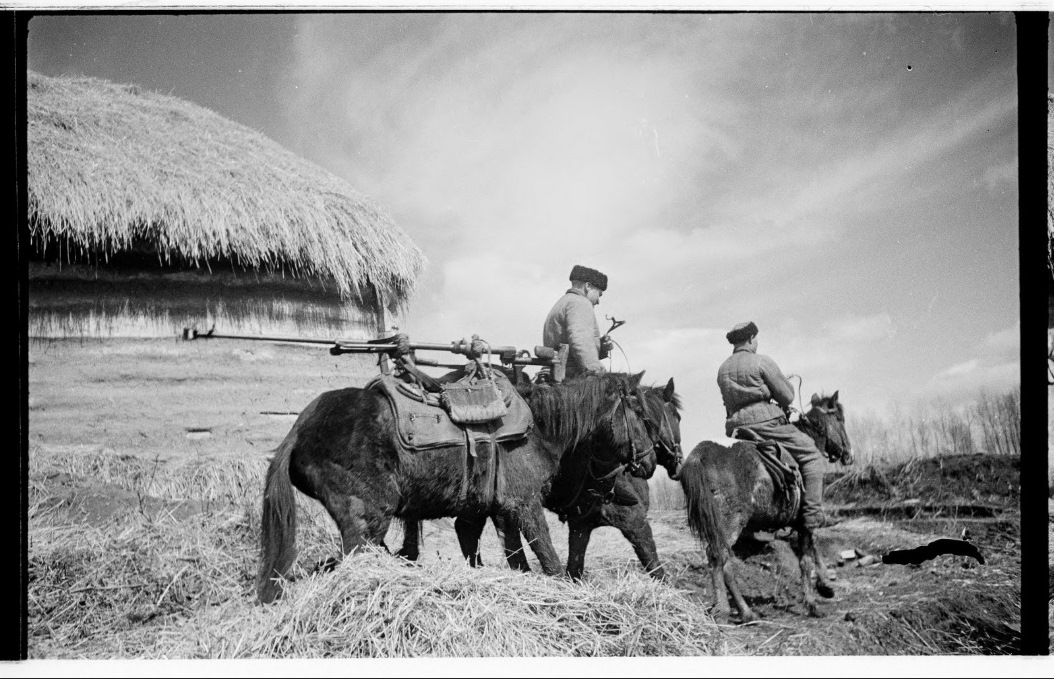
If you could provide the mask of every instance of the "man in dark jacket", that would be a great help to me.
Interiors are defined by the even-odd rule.
[[[804,486],[802,501],[802,517],[804,526],[811,529],[824,525],[822,506],[823,476],[822,455],[810,437],[788,422],[785,410],[794,400],[793,386],[770,357],[757,354],[757,326],[752,322],[737,324],[725,337],[734,347],[732,355],[722,363],[718,371],[717,380],[726,410],[726,436],[731,437],[736,429],[745,429],[766,440],[777,441],[787,449],[798,464]]]
[[[594,269],[575,264],[570,275],[571,287],[553,306],[544,323],[542,345],[558,349],[561,344],[569,344],[569,352],[565,375],[569,378],[589,373],[606,372],[600,359],[606,358],[612,346],[610,339],[600,335],[593,308],[598,303],[607,286],[608,280],[606,275]]]

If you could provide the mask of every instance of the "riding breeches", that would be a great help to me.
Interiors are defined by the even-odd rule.
[[[740,429],[748,429],[763,439],[776,441],[785,447],[798,464],[804,487],[802,502],[802,523],[807,528],[817,528],[823,525],[824,519],[822,504],[824,466],[822,462],[823,458],[813,439],[781,417],[767,421],[748,425],[739,425]]]

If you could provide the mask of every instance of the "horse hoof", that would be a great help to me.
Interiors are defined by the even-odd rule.
[[[817,618],[822,618],[826,615],[814,604],[809,604],[808,607],[808,613],[810,617]]]
[[[740,624],[744,624],[751,623],[757,620],[757,616],[751,612],[745,614],[741,613],[740,616]]]
[[[818,593],[823,597],[829,599],[834,597],[835,593],[833,589],[828,585],[822,583],[818,583],[816,588]]]
[[[729,624],[731,617],[731,611],[726,609],[721,609],[711,608],[709,612],[715,623],[720,624]]]
[[[406,552],[402,550],[398,550],[395,555],[396,556],[410,562],[415,562],[418,560],[419,554],[415,552]]]

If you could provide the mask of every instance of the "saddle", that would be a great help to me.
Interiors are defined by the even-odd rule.
[[[490,441],[492,452],[496,443],[526,438],[533,426],[533,417],[527,404],[503,372],[468,363],[466,368],[439,381],[440,391],[436,393],[425,389],[419,384],[383,373],[370,381],[365,387],[382,393],[390,404],[399,441],[405,449],[417,451],[454,446],[467,446],[469,455],[476,457],[476,443]]]
[[[797,463],[787,449],[779,442],[764,439],[749,429],[737,428],[732,433],[734,438],[754,443],[753,448],[772,479],[774,487],[774,496],[778,498],[783,509],[792,513],[796,511],[804,490],[804,486]]]

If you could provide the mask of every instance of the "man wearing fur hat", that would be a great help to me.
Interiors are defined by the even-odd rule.
[[[793,386],[770,357],[757,353],[757,326],[752,322],[737,324],[725,337],[734,346],[732,355],[722,363],[718,371],[717,380],[726,410],[726,436],[731,437],[736,429],[747,430],[766,440],[779,442],[788,450],[798,464],[804,486],[802,501],[802,521],[805,527],[813,529],[824,525],[822,506],[823,476],[822,455],[810,437],[788,422],[786,412],[794,397]]]
[[[606,358],[612,346],[610,339],[606,335],[601,337],[593,309],[607,287],[607,276],[599,271],[576,264],[570,274],[571,287],[555,304],[544,321],[542,345],[557,348],[562,344],[569,344],[568,362],[565,375],[570,378],[589,373],[606,372],[600,359]]]

